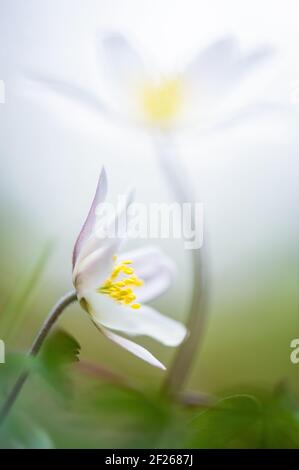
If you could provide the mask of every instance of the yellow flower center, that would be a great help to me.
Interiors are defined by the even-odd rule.
[[[148,84],[141,89],[141,104],[146,117],[151,123],[161,125],[166,125],[176,116],[181,106],[182,98],[182,82],[178,79],[170,79],[160,82],[162,83],[156,85]]]
[[[132,266],[132,261],[128,260],[120,262],[122,263],[117,264],[117,258],[118,257],[114,256],[115,265],[110,276],[104,283],[97,291],[102,294],[107,295],[120,304],[128,306],[133,309],[139,309],[141,305],[135,302],[136,298],[134,291],[135,288],[143,285],[143,281],[137,277],[134,270]]]

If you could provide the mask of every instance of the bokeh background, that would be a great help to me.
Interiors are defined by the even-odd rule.
[[[162,69],[168,70],[188,61],[197,50],[227,35],[235,35],[244,51],[266,43],[277,50],[275,57],[261,72],[252,73],[242,90],[242,102],[269,102],[274,104],[270,112],[249,117],[214,135],[203,135],[194,128],[177,134],[178,153],[193,183],[198,198],[205,206],[207,236],[205,240],[209,262],[209,319],[201,350],[192,369],[186,388],[206,394],[218,394],[255,388],[269,390],[283,383],[295,397],[299,392],[299,367],[290,363],[290,341],[299,336],[298,283],[299,266],[298,239],[298,154],[299,148],[298,125],[299,112],[296,91],[299,85],[298,20],[299,9],[296,0],[240,2],[236,1],[156,0],[0,0],[0,77],[6,85],[6,103],[0,106],[1,185],[0,190],[1,229],[0,316],[0,337],[6,339],[8,352],[26,351],[46,314],[58,297],[71,288],[71,258],[72,246],[90,203],[102,164],[108,171],[111,198],[129,186],[135,186],[138,202],[171,202],[172,195],[160,172],[152,143],[147,133],[139,129],[121,127],[114,122],[87,112],[75,103],[61,100],[34,87],[28,78],[34,75],[59,78],[81,85],[104,96],[105,90],[97,55],[97,35],[109,31],[118,31],[129,35],[140,52],[151,56]],[[68,310],[59,325],[81,344],[80,360],[120,372],[143,390],[158,389],[163,379],[163,373],[143,363],[104,340],[79,308],[75,306]],[[55,446],[108,446],[110,434],[101,437],[95,422],[72,417],[71,423],[82,424],[82,435],[70,438],[71,404],[67,413],[68,419],[62,418],[62,407],[40,383],[38,388],[32,382],[26,388],[18,406],[22,413],[30,412]],[[189,254],[181,241],[156,241],[178,263],[179,275],[173,287],[154,303],[161,311],[183,321],[186,317],[192,284]],[[141,337],[140,344],[146,345],[168,365],[174,352]],[[79,391],[87,379],[83,372],[75,377]],[[112,430],[120,426],[118,419],[107,416]],[[142,445],[156,445],[147,435]]]

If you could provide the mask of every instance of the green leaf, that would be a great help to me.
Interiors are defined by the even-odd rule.
[[[189,435],[186,447],[202,448],[299,448],[299,411],[298,404],[284,389],[280,388],[273,393],[258,393],[258,398],[251,395],[235,395],[220,401],[216,406],[195,416],[189,425]]]
[[[64,366],[78,361],[78,357],[80,350],[80,346],[76,339],[75,339],[69,334],[62,330],[58,329],[53,332],[48,338],[45,343],[40,354],[40,358],[47,367],[51,369],[55,369],[60,368]]]
[[[187,443],[187,447],[196,448],[238,448],[247,447],[247,443],[256,442],[259,438],[261,430],[261,404],[255,397],[248,395],[236,395],[222,400],[214,407],[199,414],[190,422],[190,435]]]
[[[37,369],[47,381],[57,389],[58,384],[59,385],[58,389],[62,391],[65,387],[69,387],[68,366],[78,361],[78,357],[80,350],[80,345],[71,335],[61,330],[55,330],[46,341],[37,360],[38,360]]]
[[[80,403],[81,411],[79,420],[82,425],[85,421],[90,428],[91,422],[98,422],[95,437],[97,447],[111,447],[111,445],[121,447],[134,447],[138,448],[151,447],[159,447],[162,439],[173,424],[173,407],[160,399],[162,398],[156,395],[146,394],[128,387],[110,384],[103,384],[93,387],[84,395],[80,394]]]
[[[266,448],[299,448],[299,411],[298,404],[289,394],[284,388],[279,387],[272,396],[265,400],[263,412],[263,431],[261,443],[261,447]]]

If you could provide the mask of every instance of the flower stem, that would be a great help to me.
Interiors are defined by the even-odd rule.
[[[192,260],[192,271],[193,285],[192,296],[189,313],[187,319],[186,326],[189,332],[189,337],[185,340],[177,351],[174,359],[168,371],[163,388],[164,393],[171,395],[175,393],[179,393],[185,382],[190,371],[194,357],[197,352],[203,336],[204,327],[206,322],[206,298],[207,290],[206,285],[207,277],[206,272],[205,252],[202,247],[198,249],[191,250]],[[181,203],[189,202],[194,205],[194,196],[187,177],[184,176],[184,168],[181,167],[180,162],[176,157],[176,150],[174,147],[171,136],[167,134],[159,135],[155,142],[161,168],[167,179],[175,197]],[[191,225],[195,228],[194,217],[194,213],[192,213]]]
[[[28,353],[28,356],[33,357],[37,355],[41,348],[46,338],[54,324],[58,319],[63,312],[69,305],[77,300],[76,291],[71,291],[62,297],[56,304],[51,311],[48,317],[45,321],[35,339],[31,348]],[[29,375],[29,371],[25,369],[25,371],[21,373],[0,410],[0,426],[10,411],[23,387]]]

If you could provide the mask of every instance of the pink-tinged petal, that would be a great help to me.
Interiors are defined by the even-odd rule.
[[[103,168],[100,175],[95,195],[87,217],[80,232],[75,244],[73,252],[73,268],[74,268],[79,255],[82,248],[84,244],[91,234],[96,220],[96,209],[99,204],[104,201],[107,193],[107,178],[105,169]]]
[[[133,250],[129,252],[123,253],[118,257],[120,262],[124,260],[130,260],[137,276],[144,281],[143,286],[137,288],[136,291],[138,302],[146,303],[156,298],[165,292],[170,286],[176,274],[176,267],[172,260],[162,252],[162,250],[154,246],[149,246],[144,248]]]
[[[125,240],[127,231],[129,218],[128,213],[128,209],[134,198],[134,190],[130,189],[125,195],[122,200],[121,203],[112,217],[103,216],[96,213],[95,221],[91,235],[86,239],[81,249],[79,258],[80,263],[84,259],[100,248],[104,248],[112,244],[116,241],[120,243],[116,244],[117,248],[119,248],[121,242]],[[73,271],[77,271],[76,265]]]
[[[143,347],[139,345],[108,330],[100,326],[100,329],[106,337],[123,348],[128,351],[132,354],[153,366],[154,366],[163,370],[166,370],[166,367],[147,350]]]
[[[165,345],[171,347],[177,346],[183,341],[187,334],[187,330],[183,324],[175,320],[163,315],[151,307],[142,305],[139,309],[135,310],[127,306],[119,304],[109,297],[99,293],[93,292],[89,292],[84,296],[89,306],[89,311],[93,319],[98,323],[109,329],[116,330],[132,336],[148,336]]]
[[[97,289],[110,276],[113,266],[113,256],[117,254],[121,244],[125,241],[126,237],[128,217],[128,209],[133,199],[134,194],[134,190],[129,190],[126,194],[113,217],[109,219],[107,225],[102,219],[102,215],[96,214],[96,221],[93,225],[91,234],[83,244],[73,270],[73,282],[79,296],[82,297],[86,291]],[[99,227],[97,226],[99,221]]]

